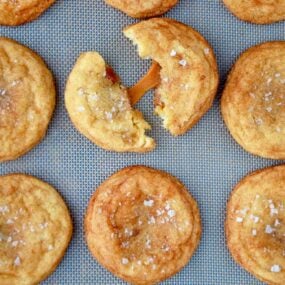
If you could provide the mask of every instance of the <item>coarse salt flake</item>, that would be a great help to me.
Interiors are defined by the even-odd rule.
[[[17,256],[14,261],[14,264],[15,266],[19,266],[21,263],[21,261],[19,257]]]
[[[209,48],[205,48],[204,51],[204,52],[207,56],[210,52],[210,49]]]
[[[126,265],[126,264],[130,263],[129,262],[128,258],[122,258],[121,263],[122,261],[122,264]]]
[[[274,225],[276,227],[281,224],[279,220],[277,219],[276,218]]]
[[[4,213],[3,214],[10,211],[9,210],[9,209],[7,205],[2,205],[4,206],[0,206],[0,213]]]
[[[83,106],[79,106],[77,110],[79,111],[77,112],[81,112],[80,113],[85,111],[85,108]]]
[[[152,200],[144,200],[144,206],[148,207],[152,207],[154,203],[154,201]]]
[[[270,234],[275,230],[269,225],[266,225],[265,232],[265,233]]]
[[[79,88],[78,90],[78,94],[79,96],[83,96],[85,93],[85,92],[83,88]]]
[[[237,217],[236,220],[239,224],[240,223],[243,221],[243,218],[241,217]]]
[[[148,224],[155,224],[155,218],[152,216],[151,216],[148,222]]]
[[[184,59],[183,59],[179,61],[179,64],[184,67],[187,65],[187,61]]]
[[[13,224],[14,223],[12,219],[8,219],[6,222],[6,224]]]
[[[176,56],[177,52],[175,50],[171,50],[170,55],[172,57]]]
[[[175,210],[169,210],[167,213],[170,218],[174,217],[176,214]]]
[[[263,121],[261,118],[257,118],[255,121],[256,124],[258,125],[262,125]]]
[[[281,269],[280,265],[273,265],[271,268],[271,272],[277,273],[281,271]]]
[[[271,216],[279,214],[278,213],[278,209],[274,208],[271,208],[270,211]]]

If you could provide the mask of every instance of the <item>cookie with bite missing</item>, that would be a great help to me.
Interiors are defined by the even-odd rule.
[[[285,118],[284,114],[285,106],[285,42],[268,42],[253,47],[244,52],[239,58],[233,67],[230,73],[222,96],[221,107],[223,118],[231,134],[234,138],[247,152],[267,158],[280,159],[285,159],[285,127],[284,129]]]
[[[54,0],[2,0],[0,3],[0,25],[16,26],[32,21],[37,18],[56,1]]]
[[[240,181],[234,189],[230,197],[227,207],[227,212],[225,226],[228,247],[231,254],[235,261],[245,269],[259,279],[269,284],[282,285],[285,283],[285,245],[284,241],[285,235],[285,195],[284,191],[285,183],[285,166],[283,165],[257,171],[247,176]]]
[[[46,133],[55,105],[55,88],[53,78],[51,73],[41,58],[34,52],[28,48],[10,39],[1,37],[0,40],[0,65],[1,63],[0,77],[0,162],[15,159],[29,151],[42,140]]]
[[[285,20],[285,1],[283,0],[227,0],[223,0],[224,3],[229,10],[237,17],[242,20],[257,24],[267,24],[279,21]]]
[[[0,285],[18,285],[37,284],[49,276],[56,268],[63,256],[71,239],[72,231],[72,224],[69,212],[63,200],[59,194],[53,187],[42,181],[34,177],[22,174],[8,174],[10,175],[0,176]]]
[[[106,3],[111,6],[125,13],[131,17],[138,18],[146,18],[156,16],[163,14],[169,10],[174,6],[177,4],[178,0],[142,0],[144,1],[138,0],[105,0]]]
[[[216,60],[212,48],[202,35],[189,26],[171,19],[161,18],[154,18],[128,26],[124,30],[124,35],[132,41],[134,45],[137,45],[139,56],[144,59],[151,59],[159,64],[161,68],[160,73],[161,80],[155,91],[155,97],[154,101],[156,114],[163,119],[163,125],[173,136],[182,135],[194,126],[209,109],[212,105],[217,90],[219,79]]]
[[[170,277],[182,269],[189,261],[198,245],[201,234],[201,222],[197,204],[184,186],[175,178],[167,173],[143,166],[131,166],[123,169],[114,174],[101,184],[91,198],[85,218],[85,231],[87,243],[90,251],[100,264],[117,276],[133,284],[154,284]]]

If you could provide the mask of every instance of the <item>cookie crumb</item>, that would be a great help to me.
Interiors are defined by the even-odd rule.
[[[154,201],[152,200],[144,200],[144,206],[148,207],[152,207],[154,205]]]

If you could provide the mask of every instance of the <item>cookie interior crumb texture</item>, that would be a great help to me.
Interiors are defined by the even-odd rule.
[[[120,80],[112,69],[107,65],[102,57],[96,52],[88,52],[81,55],[77,61],[69,77],[66,88],[65,95],[65,104],[71,119],[74,124],[79,131],[93,142],[105,149],[120,152],[144,152],[152,150],[155,146],[153,139],[145,135],[145,131],[151,128],[139,111],[132,108],[128,96],[127,89],[120,84]]]
[[[71,238],[72,232],[72,224],[69,212],[64,202],[56,190],[49,185],[33,177],[21,174],[10,174],[12,175],[0,176],[0,280],[0,285],[17,285],[36,284],[44,279],[53,272],[62,258]]]
[[[201,232],[201,224],[198,206],[187,190],[178,180],[167,173],[143,166],[132,166],[121,170],[114,174],[100,185],[90,200],[85,220],[85,230],[88,247],[98,262],[119,277],[133,284],[153,284],[169,277],[181,270],[189,261],[199,243]]]
[[[124,29],[124,35],[132,41],[138,48],[139,56],[144,59],[151,59],[158,63],[161,67],[160,75],[161,81],[155,92],[155,97],[154,101],[156,114],[163,119],[163,125],[173,136],[182,135],[194,126],[209,109],[212,105],[217,90],[219,79],[216,60],[212,49],[205,39],[196,31],[190,27],[171,19],[161,18],[154,18],[129,26]]]

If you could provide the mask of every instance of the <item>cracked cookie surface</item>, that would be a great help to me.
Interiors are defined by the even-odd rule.
[[[6,25],[13,26],[20,25],[33,20],[40,16],[41,14],[55,2],[55,0],[2,0],[0,3],[0,25]]]
[[[184,186],[175,178],[167,173],[143,166],[132,166],[121,170],[114,174],[101,184],[93,195],[89,203],[85,219],[85,233],[89,249],[98,262],[119,277],[133,284],[154,284],[168,278],[182,269],[189,261],[199,243],[201,232],[201,222],[197,204]]]
[[[285,122],[285,42],[268,42],[253,47],[244,52],[239,58],[233,67],[230,73],[222,96],[221,107],[223,118],[231,134],[238,143],[247,151],[253,154],[268,158],[277,159],[285,159],[285,130],[284,126]]]
[[[34,147],[44,137],[55,106],[55,89],[52,75],[41,58],[28,48],[16,42],[6,38],[0,38],[0,118],[0,161],[3,161],[15,159],[24,154]]]
[[[285,20],[285,0],[223,0],[228,9],[237,17],[242,20],[258,24],[266,24],[283,20]]]
[[[37,284],[48,276],[57,266],[63,256],[71,238],[72,230],[71,219],[67,208],[64,202],[58,193],[54,188],[40,180],[33,177],[21,174],[12,174],[4,176],[0,176],[0,285],[24,285]]]
[[[285,195],[284,191],[285,183],[285,166],[283,165],[257,171],[247,176],[240,181],[234,189],[228,203],[225,227],[228,247],[235,261],[259,279],[269,284],[282,285],[285,281],[285,246],[284,242],[285,232]]]
[[[160,15],[166,12],[170,9],[177,4],[178,0],[105,0],[106,3],[115,8],[120,10],[130,16],[136,18],[144,18],[156,16]]]

